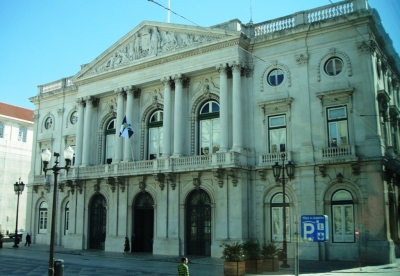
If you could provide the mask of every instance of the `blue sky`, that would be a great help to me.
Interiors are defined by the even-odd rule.
[[[2,53],[0,72],[0,101],[27,108],[34,109],[34,105],[30,103],[28,98],[37,95],[37,86],[63,78],[75,75],[80,69],[81,64],[89,63],[114,43],[144,20],[163,22],[167,22],[167,11],[161,7],[147,0],[0,0],[0,53]],[[191,25],[195,24],[206,27],[237,18],[244,23],[249,23],[252,14],[253,23],[258,23],[301,11],[331,4],[329,0],[200,0],[171,0],[171,10],[188,19],[188,21],[171,13],[171,23]],[[400,0],[369,0],[369,5],[378,10],[383,25],[393,41],[396,51],[400,53]],[[169,5],[167,0],[153,0],[165,6]],[[330,0],[335,3],[339,0]]]

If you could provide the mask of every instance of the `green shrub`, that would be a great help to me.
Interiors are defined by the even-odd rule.
[[[262,247],[261,253],[264,258],[274,258],[278,253],[278,251],[279,249],[274,241],[269,242],[271,243],[266,244],[265,241]]]
[[[242,261],[244,256],[243,247],[239,242],[238,242],[231,244],[227,244],[225,243],[220,246],[223,248],[221,259],[222,258],[226,260],[224,261],[234,261],[232,262],[238,261]]]
[[[258,241],[258,240],[257,240],[252,239],[248,240],[243,243],[243,247],[244,255],[246,260],[259,260],[261,256],[261,251],[260,244]]]

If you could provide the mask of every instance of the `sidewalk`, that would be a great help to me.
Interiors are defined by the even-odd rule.
[[[397,263],[384,265],[371,265],[359,267],[358,262],[328,261],[316,261],[300,260],[300,275],[306,275],[311,273],[314,275],[319,274],[325,276],[327,272],[330,275],[342,275],[360,273],[371,273],[374,275],[388,272],[400,275],[400,259],[397,259]],[[99,262],[103,262],[102,258],[123,264],[130,260],[135,261],[135,263],[142,264],[147,267],[150,266],[152,267],[157,264],[165,264],[164,266],[171,266],[179,263],[181,256],[157,255],[146,253],[138,253],[122,254],[122,252],[108,252],[96,250],[79,250],[67,249],[61,246],[55,246],[55,258],[63,259],[62,254],[73,255],[77,255],[97,258],[101,258]],[[221,276],[223,273],[223,260],[218,258],[205,257],[199,256],[188,256],[191,274],[196,275],[204,275],[202,272],[211,270],[209,269],[214,268],[213,270],[220,271],[209,275]],[[291,268],[281,268],[276,272],[266,272],[257,275],[294,275],[294,259],[287,259]],[[31,252],[42,252],[44,253],[49,252],[49,245],[33,244],[29,247],[20,242],[20,247],[24,247],[22,251]],[[4,242],[2,250],[12,249],[13,243],[10,242]]]

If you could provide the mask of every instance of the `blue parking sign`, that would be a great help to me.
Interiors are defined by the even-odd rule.
[[[301,235],[303,240],[305,240],[313,242],[324,242],[328,240],[329,240],[329,235],[328,216],[324,215],[303,215],[301,218]]]

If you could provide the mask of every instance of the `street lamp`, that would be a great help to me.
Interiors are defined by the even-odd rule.
[[[22,193],[24,189],[25,184],[22,181],[21,183],[21,178],[19,178],[19,182],[16,182],[14,185],[14,190],[18,197],[17,201],[17,205],[16,222],[15,235],[14,239],[14,243],[13,247],[16,248],[18,248],[19,239],[18,234],[18,220],[19,202],[19,197]]]
[[[72,148],[69,145],[64,151],[64,156],[66,163],[65,167],[58,167],[59,162],[58,161],[59,153],[54,152],[53,154],[56,158],[54,167],[48,168],[47,167],[51,158],[51,152],[47,149],[42,152],[41,155],[43,163],[43,170],[46,176],[46,172],[50,170],[53,171],[54,176],[53,197],[52,215],[51,222],[51,226],[50,249],[49,263],[48,276],[54,276],[54,253],[55,233],[56,213],[56,209],[57,205],[56,202],[57,196],[56,198],[57,186],[57,177],[60,170],[64,169],[68,172],[74,152]]]
[[[283,268],[287,268],[291,266],[287,263],[287,251],[286,228],[286,201],[285,203],[286,198],[285,185],[289,180],[293,178],[294,174],[294,169],[295,165],[290,162],[289,160],[285,167],[285,159],[286,155],[283,153],[282,155],[281,153],[282,162],[282,166],[278,164],[278,162],[274,163],[276,164],[272,166],[274,176],[277,181],[282,183],[283,195],[283,248],[282,252],[283,258],[283,264],[280,266]],[[285,179],[285,168],[286,166],[286,171],[288,178],[289,179]],[[281,168],[282,170],[282,178],[281,175]]]

